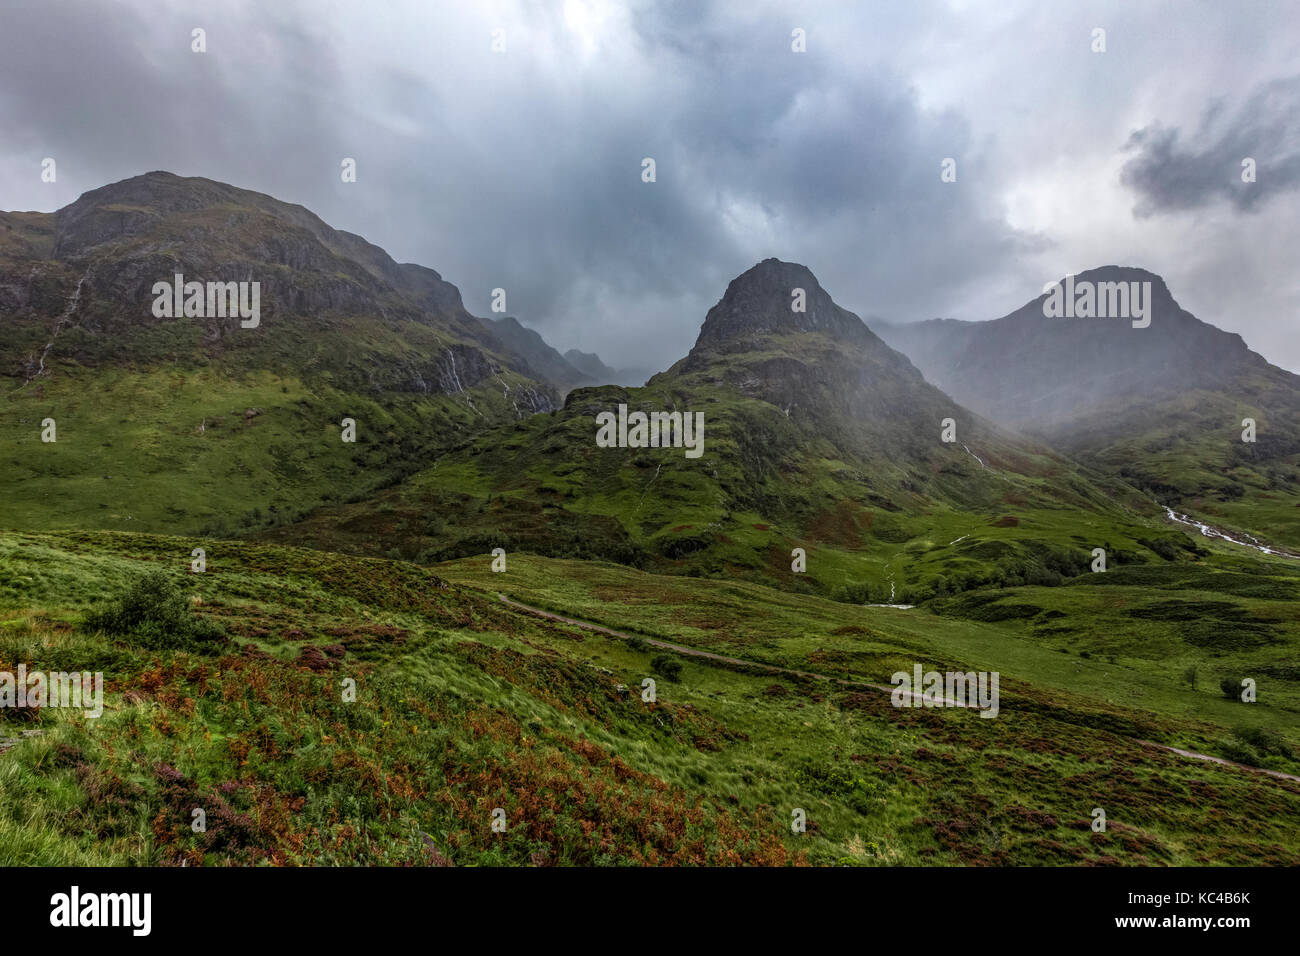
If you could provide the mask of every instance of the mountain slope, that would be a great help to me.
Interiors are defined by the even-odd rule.
[[[1150,281],[1153,317],[1149,328],[1136,328],[1123,319],[1045,318],[1042,295],[1005,317],[989,322],[936,321],[879,327],[880,334],[958,401],[1000,423],[1039,437],[1092,465],[1149,490],[1164,503],[1293,548],[1300,543],[1300,377],[1275,367],[1247,348],[1242,339],[1201,320],[1179,307],[1161,277],[1143,270],[1110,266],[1080,274],[1075,282]],[[1242,441],[1244,418],[1256,421],[1256,442]]]
[[[852,607],[749,585],[661,578],[597,564],[521,557],[504,576],[475,560],[429,569],[298,549],[224,542],[206,574],[186,574],[189,551],[208,539],[117,533],[0,534],[0,663],[48,672],[85,660],[104,673],[104,713],[92,721],[56,708],[0,708],[0,863],[7,865],[766,865],[803,862],[827,865],[1294,865],[1300,861],[1300,787],[1261,773],[1186,759],[1142,741],[1243,757],[1229,730],[1273,746],[1259,762],[1295,773],[1295,680],[1260,681],[1277,706],[1232,704],[1206,685],[1191,691],[1138,640],[1105,664],[1022,639],[1006,625],[973,624],[923,613]],[[878,683],[916,661],[943,670],[1002,670],[1000,714],[988,721],[962,708],[895,708],[884,690],[769,672],[772,664]],[[183,613],[225,636],[161,648],[147,633],[104,633],[85,624],[85,612],[115,601],[150,572],[181,595]],[[743,666],[682,656],[514,611],[491,593],[502,586],[535,603],[564,600],[611,625],[753,662]],[[1055,592],[1124,592],[1118,603],[1142,601],[1138,587],[1055,588]],[[1113,824],[1106,835],[1087,824],[1100,792]],[[1252,581],[1292,592],[1293,579],[1255,575]],[[791,809],[806,810],[807,832],[791,832]],[[206,831],[191,829],[194,807],[207,807]],[[655,674],[655,702],[641,698],[642,681]],[[345,677],[357,681],[354,702],[338,693]],[[492,828],[496,807],[506,812],[505,833]],[[1290,608],[1280,597],[1250,606]]]
[[[539,333],[522,325],[514,317],[504,316],[498,319],[483,319],[483,323],[502,345],[504,349],[520,357],[524,367],[538,378],[555,386],[563,394],[581,385],[599,384],[601,380],[588,374],[576,367],[546,342]],[[597,357],[592,356],[598,365],[604,366]]]
[[[597,384],[642,385],[654,374],[649,370],[638,368],[627,368],[613,369],[606,365],[596,354],[583,352],[576,349],[570,349],[564,353],[564,358],[573,366],[581,371]]]
[[[1005,434],[950,400],[852,314],[838,307],[805,267],[768,259],[734,280],[707,316],[691,354],[641,388],[577,388],[559,411],[481,433],[371,503],[325,507],[298,525],[267,534],[274,541],[305,541],[334,550],[436,560],[506,548],[556,555],[604,558],[658,570],[743,577],[793,588],[886,600],[916,598],[998,582],[1051,581],[1086,570],[1092,547],[1112,547],[1123,560],[1143,561],[1139,539],[1171,534],[1193,551],[1185,537],[1161,528],[1157,510],[1126,486],[1097,480],[1041,445]],[[602,447],[597,441],[599,415],[618,413],[620,404],[630,412],[671,412],[703,417],[704,441],[698,458],[682,447]],[[792,570],[792,550],[799,546],[809,554],[806,573]],[[793,288],[805,290],[807,311],[791,311]],[[951,419],[957,441],[943,442],[944,419]]]
[[[479,321],[464,310],[458,290],[429,268],[398,263],[359,236],[333,229],[304,208],[210,180],[152,173],[93,190],[56,213],[0,213],[0,454],[3,527],[78,526],[164,530],[233,529],[276,523],[325,500],[348,498],[392,482],[477,428],[555,407],[554,390],[520,373]],[[208,315],[209,302],[198,296],[199,315],[161,316],[154,286],[180,273],[185,282],[258,282],[258,316]],[[343,418],[356,421],[356,443],[341,441]],[[41,441],[46,419],[55,420],[54,442]]]
[[[652,373],[646,370],[609,368],[596,354],[570,349],[562,355],[545,341],[540,333],[523,325],[514,317],[504,316],[497,319],[480,319],[503,352],[519,357],[518,368],[553,386],[562,397],[576,387],[609,384],[629,384],[644,383]]]

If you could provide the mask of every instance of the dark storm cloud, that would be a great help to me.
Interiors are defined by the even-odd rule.
[[[401,259],[420,260],[459,285],[471,310],[487,314],[492,288],[506,288],[508,309],[564,346],[596,347],[613,362],[667,364],[689,348],[701,318],[731,277],[769,254],[806,262],[851,309],[927,314],[927,283],[914,276],[918,264],[935,264],[950,286],[987,269],[1023,241],[979,204],[977,191],[938,181],[941,158],[959,158],[959,183],[979,170],[962,117],[925,114],[901,76],[842,76],[811,19],[811,52],[790,51],[790,18],[783,12],[734,17],[727,9],[692,4],[641,8],[620,51],[583,66],[565,32],[560,6],[532,10],[524,29],[511,30],[511,53],[495,59],[487,49],[434,78],[397,63],[344,69],[340,25],[302,7],[189,9],[20,2],[9,11],[0,53],[4,126],[21,134],[30,164],[49,154],[60,162],[59,206],[97,185],[156,168],[219,179],[305,204],[334,225],[365,235]],[[529,41],[558,35],[560,77]],[[358,159],[359,183],[341,188],[336,170],[343,155]],[[482,40],[487,23],[452,18],[444,29]],[[208,54],[192,54],[188,33],[197,24],[207,29]],[[641,182],[642,157],[656,159],[657,183]],[[632,61],[633,73],[618,76],[618,56]]]
[[[1255,210],[1273,196],[1300,187],[1300,76],[1267,83],[1231,113],[1221,102],[1208,108],[1194,134],[1152,125],[1133,132],[1127,147],[1137,153],[1123,166],[1122,181],[1142,197],[1134,212],[1140,216],[1197,208],[1224,199],[1241,212]],[[1255,182],[1242,181],[1244,159],[1255,160]]]
[[[0,33],[0,124],[16,136],[20,145],[4,154],[5,194],[30,197],[25,208],[56,209],[97,186],[156,169],[208,177],[310,203],[311,195],[291,195],[318,157],[338,118],[335,105],[320,93],[338,86],[341,74],[329,48],[312,40],[293,16],[270,8],[251,22],[226,12],[189,15],[175,7],[20,0],[5,10],[5,28]],[[44,155],[58,162],[58,184],[46,186],[33,172]],[[191,52],[191,29],[203,26],[210,52],[202,55]]]
[[[805,263],[842,306],[904,322],[939,315],[989,317],[1012,310],[1050,276],[1112,260],[1112,244],[1057,249],[1058,197],[1078,193],[1077,169],[1113,161],[1114,130],[1095,126],[1084,139],[1038,133],[1080,83],[1093,98],[1075,126],[1118,115],[1182,53],[1158,7],[1145,27],[1124,3],[1103,12],[1121,53],[1082,61],[1094,11],[1071,25],[1034,3],[993,16],[931,0],[902,4],[638,2],[444,3],[404,0],[368,5],[125,0],[111,5],[51,0],[10,0],[0,38],[0,208],[53,210],[98,186],[155,169],[216,179],[304,205],[335,226],[364,236],[400,260],[430,265],[459,287],[470,311],[487,316],[494,287],[507,290],[507,310],[559,347],[599,352],[610,364],[664,367],[689,349],[705,313],[733,277],[768,255]],[[1170,209],[1217,195],[1206,165],[1224,161],[1229,181],[1244,154],[1260,160],[1257,195],[1279,194],[1295,158],[1294,86],[1257,93],[1249,108],[1212,117],[1205,140],[1148,128],[1135,139],[1131,175],[1145,202]],[[1024,59],[1024,43],[1050,36],[1075,53]],[[1129,222],[1128,194],[1116,183],[1096,206]],[[1155,221],[1124,253],[1171,247]],[[59,163],[59,183],[41,184],[39,163],[47,155]],[[1287,302],[1262,299],[1241,315],[1277,313]],[[1252,36],[1252,22],[1224,14],[1222,28]],[[190,52],[190,30],[207,29],[208,54]],[[343,157],[357,159],[357,183],[338,180]],[[1020,216],[1012,225],[1006,199],[1021,183]],[[791,52],[791,29],[807,30],[807,53]],[[956,159],[957,183],[940,182],[940,162]],[[642,158],[657,162],[657,183],[641,182]],[[494,28],[505,29],[506,53],[489,50]],[[1212,264],[1197,266],[1209,293],[1216,289]],[[1155,113],[1176,129],[1189,112]],[[1287,245],[1273,224],[1269,249]],[[1254,264],[1256,290],[1270,263]]]

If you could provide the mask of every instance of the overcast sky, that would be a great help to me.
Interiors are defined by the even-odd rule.
[[[429,265],[459,287],[471,312],[489,316],[491,288],[506,288],[508,311],[559,347],[597,351],[609,364],[663,368],[688,351],[704,315],[734,276],[768,255],[807,264],[838,303],[868,319],[993,318],[1014,310],[1059,275],[1113,263],[1160,272],[1183,307],[1232,332],[1275,363],[1300,372],[1300,10],[1294,2],[1045,2],[1041,0],[770,3],[382,0],[360,3],[5,0],[0,51],[0,209],[53,211],[89,189],[154,169],[210,177],[305,205],[334,226],[361,234],[399,259]],[[341,158],[357,159],[358,182],[340,183]],[[41,159],[57,159],[57,183],[41,183]],[[206,29],[207,53],[191,52],[192,28]],[[656,159],[657,183],[641,182],[642,158]],[[941,161],[957,160],[957,182],[940,182]],[[1257,183],[1240,181],[1244,157],[1256,159]],[[791,51],[793,29],[805,30],[807,52]],[[1095,27],[1105,29],[1105,53],[1093,52]],[[505,52],[493,52],[493,30],[502,30]]]

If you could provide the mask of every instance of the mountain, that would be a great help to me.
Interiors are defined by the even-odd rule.
[[[614,369],[605,364],[598,355],[571,349],[562,355],[545,341],[539,333],[526,327],[513,317],[481,320],[505,350],[519,357],[521,369],[554,386],[562,397],[576,387],[610,384],[623,385],[643,384],[654,373],[648,370],[633,368]]]
[[[353,498],[392,483],[481,427],[552,409],[559,399],[552,388],[530,376],[464,308],[458,290],[430,268],[397,262],[361,237],[332,228],[303,207],[211,180],[153,172],[94,190],[54,213],[0,213],[0,394],[4,394],[0,457],[5,464],[0,525],[231,531],[282,522],[323,501]],[[160,294],[177,276],[199,284],[197,296]],[[356,443],[342,442],[344,417],[355,420]],[[55,421],[54,442],[41,441],[47,419]]]
[[[571,365],[596,382],[602,384],[633,384],[616,381],[617,372],[608,366],[594,353],[587,353],[574,349],[570,349],[564,353],[564,359]]]
[[[1054,580],[1086,568],[1092,547],[1114,548],[1118,560],[1140,562],[1151,555],[1139,542],[1172,535],[1174,549],[1196,547],[1165,526],[1153,504],[1127,486],[1092,475],[1043,445],[1007,434],[953,401],[828,294],[805,266],[768,259],[736,278],[706,317],[691,353],[641,388],[606,386],[572,390],[561,410],[485,431],[370,502],[322,508],[300,524],[266,533],[267,540],[306,542],[325,549],[434,561],[504,549],[613,560],[653,570],[747,578],[788,588],[888,598],[946,593],[994,581]],[[637,412],[676,413],[704,425],[697,457],[685,447],[602,447],[601,416],[628,417]],[[807,552],[807,572],[792,569],[794,548]],[[793,290],[802,290],[805,310],[793,311]]]
[[[937,320],[909,325],[878,325],[880,336],[912,359],[925,375],[960,402],[1003,425],[1033,435],[1098,468],[1148,490],[1162,502],[1205,519],[1293,548],[1300,544],[1300,377],[1269,364],[1238,336],[1199,319],[1178,305],[1162,277],[1141,269],[1109,266],[1075,275],[1073,284],[1150,283],[1150,325],[1138,328],[1127,319],[1046,317],[1046,292],[1005,317],[985,322]],[[1255,442],[1242,441],[1245,418],[1256,420]]]
[[[463,309],[454,287],[290,206],[220,184],[157,175],[98,191],[57,213],[0,216],[1,489],[0,576],[0,658],[46,674],[92,665],[104,675],[103,720],[71,719],[54,707],[0,708],[0,863],[65,865],[1064,865],[1296,864],[1297,758],[1300,706],[1294,625],[1300,579],[1295,563],[1204,549],[1166,520],[1149,495],[967,410],[832,298],[806,267],[769,258],[736,278],[706,316],[690,354],[637,389],[610,384],[572,389],[561,406],[528,361]],[[982,714],[897,706],[887,682],[918,669],[1001,677],[1001,693]],[[155,314],[172,275],[265,282],[256,324],[231,316]],[[637,413],[649,413],[679,441],[646,447]],[[1112,816],[1110,836],[1087,825],[1099,792]],[[1242,674],[1260,682],[1260,704],[1241,701]],[[1089,573],[1093,548],[1106,551],[1108,573]],[[355,418],[357,443],[340,442],[342,418]],[[57,419],[57,442],[40,441],[45,418]],[[207,830],[189,826],[194,808],[207,806]],[[805,811],[805,831],[790,828],[789,808]]]
[[[587,353],[571,348],[564,354],[564,358],[572,365],[581,371],[597,384],[636,385],[643,385],[653,373],[649,370],[635,367],[616,369],[609,368],[595,353]]]
[[[539,333],[522,325],[513,317],[506,316],[498,319],[487,319],[481,320],[506,350],[520,357],[523,367],[533,373],[536,378],[554,385],[562,395],[580,385],[598,384],[602,380],[576,367],[545,341]],[[592,356],[597,364],[603,365],[596,356]]]

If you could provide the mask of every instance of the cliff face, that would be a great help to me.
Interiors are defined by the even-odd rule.
[[[806,266],[768,258],[733,280],[720,301],[708,311],[694,347],[685,359],[651,382],[716,383],[780,408],[791,422],[870,462],[891,459],[927,471],[947,453],[938,440],[943,419],[960,419],[962,441],[1002,442],[987,425],[927,381],[905,356],[891,349],[853,313],[837,305]],[[795,311],[796,290],[801,290],[803,311]]]
[[[464,308],[458,290],[430,268],[395,262],[380,248],[355,235],[331,228],[307,209],[222,183],[155,172],[92,190],[54,214],[0,214],[0,319],[5,325],[0,360],[8,374],[24,377],[52,374],[62,360],[96,368],[149,361],[159,340],[168,342],[164,361],[186,363],[221,360],[243,369],[266,368],[328,376],[334,384],[370,391],[450,395],[484,384],[500,373],[525,371]],[[258,282],[260,313],[257,329],[241,329],[229,316],[155,316],[153,286],[180,273],[188,282]],[[535,381],[528,390],[530,411],[555,408],[557,397],[548,385]]]
[[[243,533],[275,526],[331,501],[351,500],[398,481],[481,430],[558,408],[556,389],[533,375],[466,311],[456,288],[430,269],[394,262],[379,246],[330,227],[303,207],[213,181],[153,173],[93,190],[54,214],[0,213],[0,456],[0,525],[65,526],[145,531]],[[156,283],[172,289],[178,274],[205,294],[193,296],[155,295]],[[234,283],[236,311],[216,309],[217,283]],[[44,444],[30,426],[49,418],[58,421],[58,441]],[[340,441],[345,418],[355,422],[355,442]],[[39,483],[39,496],[23,492]]]

